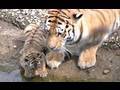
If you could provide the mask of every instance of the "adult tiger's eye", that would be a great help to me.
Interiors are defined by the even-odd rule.
[[[63,23],[59,22],[57,23],[61,25]]]
[[[48,22],[53,22],[50,20],[48,20]]]

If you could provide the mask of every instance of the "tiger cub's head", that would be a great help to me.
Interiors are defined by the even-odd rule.
[[[38,68],[42,68],[43,64],[43,61],[45,61],[45,54],[41,52],[34,51],[34,49],[29,48],[29,52],[28,50],[26,51],[22,51],[22,56],[20,58],[20,68],[22,75],[26,78],[33,78],[35,75],[36,77],[35,73]]]
[[[72,10],[74,11],[74,9],[68,10],[69,9],[61,9],[63,10],[56,9],[58,10],[54,9],[56,10],[50,10],[48,11],[48,15],[46,21],[46,27],[49,33],[48,38],[47,44],[50,49],[55,50],[60,50],[65,51],[65,47],[63,47],[67,44],[70,44],[76,41],[78,38],[80,34],[80,32],[79,28],[77,29],[76,26],[76,22],[80,20],[82,17],[84,15],[77,12],[71,13]],[[76,28],[77,30],[76,32]]]

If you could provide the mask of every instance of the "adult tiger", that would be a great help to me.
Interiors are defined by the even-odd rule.
[[[24,71],[24,76],[28,78],[31,78],[35,76],[46,77],[48,73],[46,67],[45,56],[46,46],[46,42],[47,32],[44,31],[46,30],[40,30],[38,25],[34,24],[30,24],[25,28],[24,33],[26,37],[26,38],[22,51],[21,49],[20,65],[23,69],[20,69]]]
[[[53,51],[57,51],[67,53],[69,53],[73,55],[79,55],[78,66],[83,69],[91,67],[95,65],[96,61],[96,52],[98,48],[102,43],[111,33],[119,28],[120,24],[120,10],[118,9],[52,9],[48,11],[48,15],[46,21],[46,27],[49,32],[48,41],[48,47],[52,49]],[[57,67],[61,64],[62,60],[61,61],[53,60],[47,58],[47,62],[48,66],[54,65],[51,67]],[[55,62],[55,64],[51,64],[54,63]],[[57,64],[56,62],[57,61]]]

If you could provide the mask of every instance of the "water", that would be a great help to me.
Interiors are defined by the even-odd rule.
[[[22,78],[19,70],[15,70],[11,72],[4,72],[0,71],[0,82],[24,82],[24,80]]]

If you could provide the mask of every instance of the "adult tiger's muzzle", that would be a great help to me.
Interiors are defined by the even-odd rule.
[[[54,35],[55,36],[49,36],[48,41],[48,48],[50,48],[52,50],[57,50],[61,49],[62,45],[62,41],[63,41],[62,37],[58,37]]]

